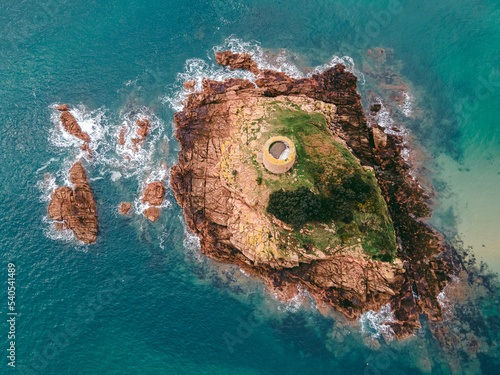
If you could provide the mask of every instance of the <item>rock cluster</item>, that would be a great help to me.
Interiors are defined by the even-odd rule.
[[[132,138],[132,142],[134,145],[134,151],[137,152],[139,146],[142,146],[148,134],[150,126],[149,120],[147,119],[138,119],[136,122],[137,127],[136,132],[137,136],[136,138]]]
[[[148,119],[136,119],[136,136],[131,139],[132,145],[128,147],[130,147],[134,152],[138,152],[140,146],[142,146],[149,132],[150,127],[150,123]],[[125,145],[126,141],[127,127],[124,126],[120,129],[118,141],[121,146]]]
[[[257,75],[258,75],[260,71],[258,68],[257,64],[251,57],[248,53],[233,53],[230,51],[225,51],[221,52],[215,52],[215,58],[218,64],[225,66],[229,66],[231,70],[238,69],[242,69],[247,70]]]
[[[70,112],[70,107],[66,104],[62,104],[64,105],[56,106],[56,109],[61,112],[60,119],[64,128],[69,133],[83,141],[82,150],[86,150],[90,159],[92,156],[90,146],[90,139],[89,135],[85,132],[84,133],[74,117]]]
[[[149,183],[146,187],[143,194],[142,203],[152,205],[144,210],[144,216],[154,223],[159,217],[159,211],[158,206],[160,206],[163,202],[164,197],[166,189],[164,184],[160,181],[154,181],[156,182]]]
[[[97,237],[98,229],[96,206],[86,174],[81,162],[76,162],[69,171],[70,175],[70,180],[74,187],[58,187],[52,195],[48,209],[48,213],[52,220],[56,220],[56,227],[58,230],[69,229],[73,231],[76,239],[86,244],[94,243]]]
[[[233,69],[239,68],[249,70],[259,75],[254,83],[243,79],[229,79],[222,82],[203,79],[203,91],[189,94],[182,111],[175,114],[176,136],[181,146],[177,164],[171,169],[171,185],[176,198],[182,208],[189,228],[199,236],[203,253],[217,260],[234,263],[249,272],[259,275],[277,295],[284,295],[284,291],[297,289],[298,285],[305,286],[320,306],[327,304],[354,319],[367,310],[377,310],[388,302],[397,321],[389,323],[397,337],[406,337],[420,327],[419,314],[425,313],[432,321],[441,319],[442,311],[437,297],[449,280],[449,275],[453,269],[454,251],[443,244],[439,235],[421,219],[430,214],[425,193],[409,174],[409,167],[401,155],[401,138],[369,128],[356,88],[357,78],[340,64],[309,78],[295,79],[283,73],[270,70],[259,71],[249,55],[226,52],[216,53],[216,61]],[[382,266],[377,262],[361,258],[352,253],[301,262],[290,266],[255,262],[232,243],[229,227],[235,219],[231,216],[235,202],[231,191],[222,184],[215,171],[221,157],[221,147],[231,136],[236,109],[260,99],[279,96],[304,97],[335,105],[337,111],[328,122],[331,133],[343,141],[364,166],[374,168],[378,182],[389,209],[397,235],[401,243],[397,252],[402,264]]]

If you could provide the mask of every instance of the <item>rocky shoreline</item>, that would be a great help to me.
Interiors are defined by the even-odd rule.
[[[437,298],[448,282],[457,260],[453,249],[445,245],[440,235],[425,223],[425,218],[431,214],[426,194],[410,174],[410,168],[401,155],[403,141],[396,136],[386,134],[374,124],[368,125],[356,88],[357,78],[340,64],[310,78],[294,79],[283,73],[269,70],[258,70],[249,55],[226,52],[216,54],[217,62],[233,69],[247,69],[256,75],[255,83],[242,79],[229,79],[223,82],[203,80],[203,91],[189,94],[182,111],[175,114],[176,136],[181,146],[178,156],[179,161],[171,170],[171,186],[178,202],[182,208],[189,228],[200,237],[201,249],[207,256],[220,261],[236,264],[246,271],[262,277],[270,289],[284,300],[294,296],[298,286],[307,288],[319,307],[331,306],[353,320],[367,310],[379,310],[383,304],[390,304],[395,321],[386,323],[391,326],[396,337],[406,337],[420,327],[419,314],[426,314],[431,321],[439,321],[444,313]],[[234,196],[221,182],[214,171],[220,161],[222,145],[232,136],[231,129],[237,110],[258,99],[277,98],[298,98],[335,105],[336,111],[329,119],[328,126],[332,135],[343,141],[364,167],[373,168],[392,220],[399,243],[397,251],[401,263],[392,265],[387,270],[384,263],[350,255],[333,256],[290,264],[267,263],[251,259],[231,242],[230,226]]]

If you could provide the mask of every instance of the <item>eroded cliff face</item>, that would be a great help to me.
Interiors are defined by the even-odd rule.
[[[66,186],[58,187],[52,195],[48,209],[48,213],[52,220],[56,221],[55,225],[58,230],[69,229],[73,231],[76,239],[86,244],[90,244],[95,242],[97,238],[98,226],[96,206],[90,186],[84,168],[80,162],[76,162],[70,169],[70,181],[74,184],[73,188]]]
[[[223,82],[203,80],[203,91],[190,94],[182,111],[175,114],[176,136],[181,146],[178,156],[179,162],[171,169],[171,185],[177,200],[182,208],[189,228],[200,237],[202,252],[216,260],[233,263],[263,278],[271,289],[283,298],[290,297],[290,292],[300,285],[307,288],[319,306],[329,305],[353,319],[368,310],[379,310],[382,305],[389,303],[397,320],[391,323],[396,337],[405,337],[420,327],[418,315],[425,312],[431,320],[440,320],[442,313],[437,297],[448,281],[452,266],[453,251],[443,245],[438,234],[421,220],[430,214],[424,192],[409,174],[409,168],[401,156],[401,140],[394,136],[385,134],[368,126],[356,87],[357,78],[342,66],[338,65],[310,78],[294,79],[282,73],[268,70],[259,71],[246,57],[225,52],[216,58],[219,63],[230,65],[231,69],[243,68],[259,74],[254,83],[244,79],[229,79]],[[304,107],[307,103],[324,114],[332,136],[347,147],[365,168],[373,168],[400,243],[397,250],[398,259],[393,262],[383,262],[367,256],[355,244],[336,251],[294,253],[261,251],[273,241],[265,225],[286,227],[281,223],[258,214],[258,202],[246,201],[250,195],[231,187],[221,171],[221,162],[227,153],[225,147],[237,134],[237,121],[246,110],[250,114],[271,98],[281,101],[288,100]],[[267,234],[268,238],[256,238],[254,247],[248,245],[248,241],[238,241],[249,232]]]

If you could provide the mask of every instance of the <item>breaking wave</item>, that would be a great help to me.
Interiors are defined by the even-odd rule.
[[[89,181],[108,179],[112,184],[121,179],[127,179],[134,178],[137,182],[137,192],[134,204],[136,213],[141,213],[148,206],[141,203],[139,198],[145,185],[150,182],[161,180],[169,187],[169,171],[166,163],[169,146],[169,139],[165,132],[165,125],[150,108],[126,105],[117,118],[113,118],[104,106],[93,111],[81,104],[72,107],[70,111],[84,132],[89,133],[92,155],[89,159],[87,152],[81,149],[82,141],[67,132],[64,128],[59,118],[60,112],[55,109],[56,104],[52,104],[50,117],[53,124],[48,130],[50,142],[59,156],[51,159],[38,169],[36,173],[41,173],[53,163],[57,162],[57,172],[45,173],[36,186],[41,194],[39,200],[47,203],[57,186],[73,186],[69,180],[69,170],[76,161],[83,160],[90,168],[86,168]],[[134,153],[132,137],[136,136],[136,123],[137,119],[148,119],[150,123],[149,133],[142,145]],[[73,238],[71,231],[58,232],[51,228],[46,231],[46,236],[52,239],[67,241]],[[171,202],[166,197],[160,208],[167,208],[171,206]],[[120,132],[124,130],[125,143],[121,145],[119,141]],[[163,148],[167,151],[160,157],[156,157],[157,152]],[[50,218],[44,217],[44,222],[52,228]]]
[[[299,69],[292,61],[294,55],[286,50],[272,51],[264,50],[258,41],[245,42],[233,35],[229,37],[220,45],[213,47],[207,57],[207,61],[202,59],[191,59],[187,60],[183,72],[177,74],[176,81],[173,85],[167,88],[167,93],[162,97],[162,102],[168,104],[176,111],[182,110],[183,104],[190,92],[183,87],[183,83],[189,81],[195,81],[194,89],[199,92],[202,88],[202,82],[203,78],[218,81],[223,81],[230,78],[241,78],[254,82],[255,76],[250,72],[243,70],[230,70],[229,68],[221,66],[214,61],[214,53],[222,51],[229,50],[235,53],[248,53],[257,64],[260,69],[269,69],[282,72],[294,78],[305,78],[324,71],[338,64],[344,64],[347,70],[351,72],[357,76],[360,83],[364,85],[365,79],[363,73],[355,68],[354,60],[348,56],[339,57],[334,55],[328,63],[315,67],[311,72],[306,74]]]
[[[390,304],[387,304],[382,306],[378,313],[372,310],[371,310],[364,313],[360,315],[359,321],[361,325],[361,332],[366,333],[370,335],[374,338],[378,338],[382,336],[386,339],[392,339],[394,332],[388,323],[395,321],[393,313],[391,309]]]
[[[400,108],[402,112],[406,117],[410,117],[413,111],[413,104],[414,100],[413,96],[409,93],[405,91],[402,91],[403,101],[403,102],[400,106]]]

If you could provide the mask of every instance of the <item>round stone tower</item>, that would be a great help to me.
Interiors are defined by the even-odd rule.
[[[296,158],[296,150],[293,143],[289,138],[282,136],[277,136],[269,139],[264,146],[263,153],[263,163],[267,170],[276,174],[281,174],[290,170],[294,163]]]

